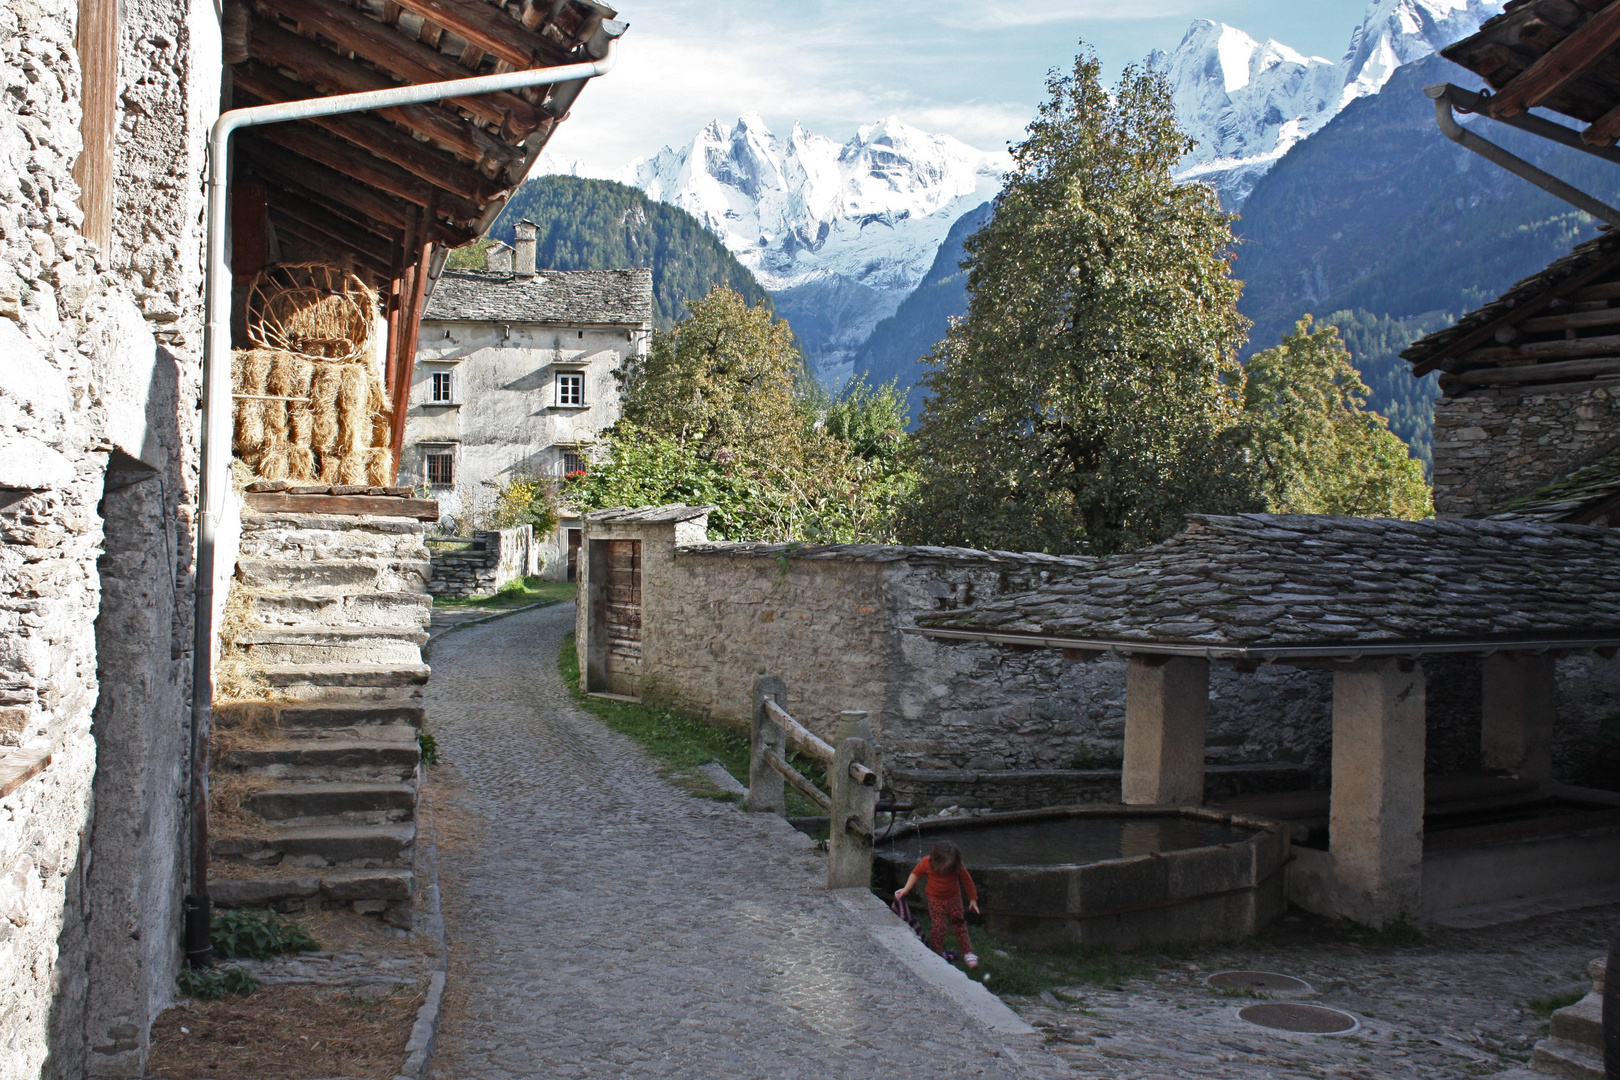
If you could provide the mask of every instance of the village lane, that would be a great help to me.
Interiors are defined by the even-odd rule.
[[[1025,1077],[1050,1075],[1051,1058],[1027,1041],[1013,1049],[898,962],[853,915],[849,902],[821,888],[825,857],[783,835],[784,825],[678,791],[640,749],[573,704],[556,669],[557,651],[575,616],[572,603],[524,613],[448,635],[433,648],[428,718],[445,760],[433,782],[440,882],[451,950],[450,987],[430,1076],[442,1080],[508,1080],[526,1077],[827,1077]]]

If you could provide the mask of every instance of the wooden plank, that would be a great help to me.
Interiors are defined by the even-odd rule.
[[[1499,119],[1518,115],[1540,105],[1570,82],[1578,78],[1620,42],[1620,2],[1615,2],[1593,15],[1581,26],[1544,53],[1506,84],[1492,99],[1488,107],[1489,114]]]
[[[1569,312],[1558,315],[1537,317],[1526,320],[1517,325],[1519,330],[1529,332],[1560,331],[1570,329],[1579,329],[1620,324],[1620,308],[1607,308],[1598,310]]]
[[[1439,368],[1444,360],[1468,351],[1494,338],[1495,332],[1502,327],[1516,324],[1544,309],[1553,300],[1567,296],[1606,276],[1620,266],[1620,250],[1615,250],[1584,271],[1573,275],[1561,284],[1536,297],[1522,303],[1444,347],[1429,357],[1413,366],[1413,375],[1420,377]]]
[[[1611,281],[1592,285],[1570,294],[1568,298],[1573,302],[1583,302],[1620,299],[1620,281]]]
[[[1620,373],[1620,357],[1609,357],[1522,366],[1472,369],[1455,377],[1465,385],[1488,385],[1510,383],[1548,382],[1571,377]]]
[[[770,767],[781,775],[787,783],[796,789],[806,798],[825,812],[831,813],[832,805],[831,798],[795,769],[779,755],[772,751],[767,750],[764,755],[765,760]]]
[[[1592,122],[1581,134],[1583,141],[1592,146],[1613,146],[1620,133],[1620,106],[1617,106]]]
[[[1603,335],[1585,338],[1565,338],[1525,342],[1514,345],[1492,346],[1474,350],[1463,358],[1473,362],[1498,363],[1528,362],[1620,354],[1620,335]]]
[[[117,0],[78,0],[78,18],[75,42],[81,70],[80,123],[82,150],[72,166],[72,175],[80,186],[79,207],[83,214],[82,234],[100,247],[104,255],[111,252],[118,163],[115,146],[119,114],[119,38],[121,27]]]
[[[367,496],[303,495],[278,492],[274,493],[247,492],[244,496],[248,507],[260,513],[314,514],[405,517],[435,521],[440,517],[437,500]]]
[[[474,220],[481,214],[481,207],[450,193],[440,191],[431,183],[346,141],[328,135],[311,125],[295,124],[278,124],[261,127],[255,134],[298,155],[316,162],[369,187],[423,208],[437,195],[439,205],[459,220]]]
[[[337,93],[362,92],[396,87],[398,82],[290,32],[266,19],[255,22],[251,46],[253,58],[297,73],[299,81]],[[378,109],[376,114],[389,118],[406,129],[480,165],[489,176],[523,158],[524,151],[492,137],[457,115],[437,106],[417,105]]]
[[[831,761],[835,754],[835,748],[805,727],[773,700],[767,698],[765,705],[767,713],[784,731],[790,741],[798,745],[803,752],[826,763]]]
[[[387,237],[331,213],[319,205],[303,200],[287,189],[275,188],[270,190],[270,211],[282,220],[294,219],[303,227],[312,232],[318,232],[334,240],[349,244],[371,257],[381,258],[387,268],[392,262],[399,243],[399,236]]]
[[[266,7],[296,21],[302,29],[321,35],[348,52],[356,53],[404,81],[415,84],[467,77],[467,70],[452,59],[345,4],[317,3],[312,0],[262,0]],[[545,119],[536,105],[509,91],[449,100],[456,106],[518,139],[539,128]]]
[[[30,779],[44,771],[52,762],[52,753],[49,748],[37,747],[0,749],[0,798],[11,795]]]
[[[269,179],[290,182],[310,193],[319,193],[323,205],[338,204],[373,221],[383,223],[403,231],[412,217],[413,207],[378,193],[336,172],[296,155],[290,155],[257,137],[254,131],[239,136],[238,150],[250,160],[256,173]]]
[[[368,114],[349,114],[339,116],[316,118],[303,122],[321,128],[394,164],[434,186],[481,206],[502,193],[505,189],[488,179],[470,163],[429,143],[421,142],[395,126]],[[248,95],[270,104],[307,98],[307,88],[251,60],[236,69],[233,82],[238,95]]]
[[[390,265],[390,258],[385,248],[379,253],[378,246],[366,243],[367,234],[357,231],[342,235],[333,235],[312,225],[305,219],[281,209],[273,209],[270,215],[278,234],[299,239],[322,251],[330,251],[334,246],[378,274],[386,275]]]
[[[519,69],[569,63],[571,58],[567,54],[533,32],[498,6],[483,0],[399,0],[401,6]]]

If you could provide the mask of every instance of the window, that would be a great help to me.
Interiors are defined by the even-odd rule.
[[[429,486],[452,486],[454,482],[454,454],[452,449],[435,449],[425,452],[426,479]]]
[[[562,373],[557,376],[557,405],[562,406],[583,406],[584,373],[575,373]]]
[[[583,455],[576,451],[564,451],[562,461],[562,470],[565,477],[578,473],[583,473],[587,471],[587,462]]]
[[[451,403],[453,399],[452,372],[434,372],[431,376],[431,393],[430,402],[435,403]]]

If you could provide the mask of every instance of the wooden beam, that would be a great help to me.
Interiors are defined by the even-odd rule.
[[[304,122],[321,128],[402,168],[434,186],[481,206],[502,193],[504,189],[486,178],[471,165],[454,155],[412,138],[393,125],[368,114],[350,114],[314,119]],[[234,71],[234,87],[237,93],[272,103],[300,100],[299,91],[308,89],[251,60]]]
[[[1620,357],[1608,357],[1509,367],[1477,368],[1462,373],[1455,377],[1464,385],[1489,385],[1515,383],[1550,382],[1573,377],[1620,373]]]
[[[519,69],[567,63],[571,59],[568,54],[532,31],[499,7],[484,0],[399,0],[402,7],[445,29]]]
[[[433,521],[439,519],[437,500],[358,495],[347,496],[258,492],[246,492],[243,497],[247,507],[261,513],[325,514],[361,516],[391,516]]]
[[[344,3],[318,3],[313,0],[260,0],[267,8],[297,22],[302,30],[316,34],[368,60],[406,82],[423,83],[467,77],[467,71],[461,64],[391,27],[370,18]],[[481,121],[496,125],[507,135],[517,140],[540,127],[545,118],[536,105],[509,91],[448,100]]]
[[[404,231],[415,208],[380,193],[298,155],[289,154],[262,139],[256,134],[240,139],[239,145],[258,173],[273,179],[285,179],[308,191],[320,193],[323,202],[339,204],[374,221],[381,222]]]
[[[394,455],[396,483],[402,454],[406,415],[424,305],[427,274],[434,253],[430,230],[437,209],[430,205],[423,214],[424,234],[420,247],[415,253],[415,266],[411,276],[408,298],[400,313],[399,322],[402,340],[398,366],[398,384],[395,391],[391,444]]]
[[[1599,259],[1586,270],[1572,276],[1556,287],[1505,312],[1473,331],[1454,341],[1413,366],[1413,375],[1419,377],[1439,368],[1444,360],[1471,350],[1494,338],[1495,332],[1502,327],[1516,324],[1544,309],[1552,300],[1565,297],[1606,276],[1620,266],[1620,250],[1613,250],[1606,256]]]
[[[1620,281],[1611,281],[1588,286],[1569,295],[1568,299],[1574,302],[1582,302],[1620,299]]]
[[[1498,119],[1515,116],[1540,105],[1569,83],[1582,75],[1620,43],[1620,0],[1616,0],[1597,13],[1509,81],[1490,101],[1488,108],[1490,115]]]
[[[286,213],[306,218],[319,227],[337,236],[344,236],[352,231],[365,234],[369,238],[368,243],[381,246],[392,252],[400,247],[402,232],[364,216],[352,208],[327,202],[318,193],[309,191],[282,178],[268,188],[272,207],[278,207]]]
[[[396,87],[396,81],[286,30],[266,19],[255,22],[250,51],[255,59],[297,73],[299,81],[337,93],[361,92]],[[487,176],[493,176],[524,156],[523,149],[498,140],[452,112],[436,106],[416,105],[376,110],[377,114],[388,118],[404,128],[478,164]],[[307,97],[325,96],[318,92],[311,92]]]
[[[1561,339],[1527,342],[1515,345],[1487,347],[1474,350],[1464,355],[1463,359],[1470,362],[1500,364],[1517,362],[1534,362],[1543,360],[1606,355],[1620,355],[1620,335],[1607,335],[1585,338]]]
[[[1606,308],[1597,310],[1570,312],[1557,315],[1536,317],[1525,320],[1518,324],[1518,329],[1527,332],[1542,332],[1580,329],[1620,324],[1620,308]]]
[[[354,228],[313,206],[307,205],[297,206],[298,200],[278,199],[272,203],[271,215],[277,222],[278,229],[296,234],[311,242],[337,243],[352,251],[386,273],[391,268],[392,246],[382,241],[373,234]]]

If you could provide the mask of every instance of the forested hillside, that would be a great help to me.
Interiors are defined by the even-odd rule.
[[[514,239],[512,225],[525,218],[538,225],[537,266],[562,270],[590,270],[650,266],[653,274],[655,322],[659,329],[667,329],[686,312],[688,304],[705,296],[714,284],[728,285],[751,305],[771,299],[751,273],[694,216],[674,206],[654,201],[633,187],[611,181],[552,175],[530,179],[517,189],[488,235],[511,245]]]

